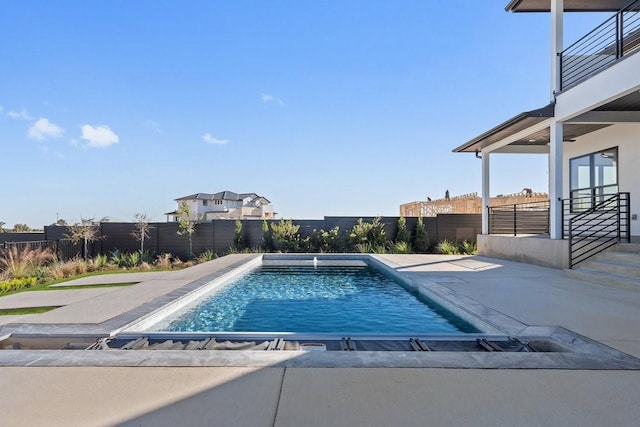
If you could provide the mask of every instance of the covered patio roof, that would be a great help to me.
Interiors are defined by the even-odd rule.
[[[617,12],[630,4],[632,0],[564,0],[564,12]],[[551,0],[511,0],[505,8],[506,11],[515,12],[549,12]]]
[[[453,152],[474,152],[479,151],[510,138],[514,140],[494,152],[513,153],[540,153],[545,151],[550,139],[550,131],[549,126],[543,126],[543,122],[554,116],[555,105],[553,103],[541,108],[521,113],[454,149]],[[575,117],[564,123],[563,132],[565,141],[570,142],[582,136],[617,123],[640,123],[640,92],[634,91],[624,96],[618,98],[600,106],[591,111]]]
[[[488,147],[495,143],[505,139],[542,122],[554,116],[555,104],[550,104],[541,108],[521,113],[515,116],[482,134],[474,138],[453,150],[455,152],[476,152]],[[530,141],[536,138],[528,137],[520,142],[524,144],[531,144],[542,143],[542,141]],[[548,143],[548,139],[544,143]]]

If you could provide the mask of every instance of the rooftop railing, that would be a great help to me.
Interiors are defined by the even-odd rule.
[[[585,80],[594,74],[612,65],[622,58],[637,50],[640,46],[640,0],[635,0],[576,42],[564,50],[561,54],[561,91]]]

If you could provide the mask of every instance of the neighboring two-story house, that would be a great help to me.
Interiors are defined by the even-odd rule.
[[[236,193],[229,191],[224,191],[213,194],[205,193],[198,193],[182,197],[175,199],[179,207],[181,203],[186,203],[191,213],[191,221],[205,221],[215,219],[273,219],[275,214],[271,203],[267,198],[260,196],[255,193]],[[168,221],[177,221],[177,211],[166,213]]]
[[[640,0],[512,0],[506,7],[506,11],[516,13],[545,12],[550,14],[551,42],[550,52],[551,68],[550,103],[537,109],[521,113],[456,148],[453,152],[469,152],[482,159],[483,234],[477,237],[480,254],[504,257],[511,254],[512,258],[560,267],[570,267],[586,256],[619,241],[628,241],[640,234],[640,200],[640,53]],[[549,169],[548,238],[519,238],[495,235],[491,228],[492,212],[489,206],[490,188],[489,183],[491,158],[499,153],[540,154],[548,156]],[[563,39],[563,21],[565,13],[611,12],[609,18],[570,46],[565,46]],[[515,60],[527,51],[511,52]]]

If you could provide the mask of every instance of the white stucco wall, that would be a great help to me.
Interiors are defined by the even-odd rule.
[[[569,198],[569,180],[570,174],[569,159],[612,147],[618,147],[618,177],[619,191],[631,193],[631,213],[640,216],[640,123],[626,123],[614,125],[586,135],[573,142],[564,143],[563,198]],[[633,236],[640,236],[640,220],[631,220],[631,232]]]

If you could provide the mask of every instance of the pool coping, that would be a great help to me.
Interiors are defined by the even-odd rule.
[[[428,296],[446,308],[455,307],[452,311],[483,319],[491,332],[516,337],[521,340],[548,339],[570,349],[572,352],[544,353],[522,353],[363,351],[350,352],[250,351],[147,350],[123,351],[33,350],[0,350],[0,366],[254,366],[327,367],[398,367],[540,369],[640,369],[639,359],[561,327],[547,326],[530,326],[457,293],[443,284],[425,278],[418,280],[405,276],[396,270],[398,266],[375,255],[355,254],[301,254],[289,255],[259,254],[242,260],[192,281],[181,287],[136,308],[99,324],[8,324],[0,328],[0,335],[10,334],[15,337],[102,337],[115,335],[169,303],[194,293],[210,282],[224,278],[258,260],[286,258],[301,259],[316,256],[326,259],[369,259],[398,278],[428,292]]]

